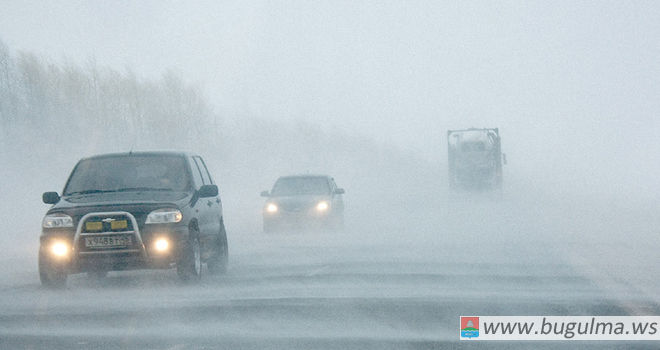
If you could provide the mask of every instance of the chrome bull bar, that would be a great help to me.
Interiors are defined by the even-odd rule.
[[[83,216],[80,220],[74,236],[72,249],[73,251],[73,259],[75,263],[80,255],[90,256],[97,255],[103,255],[121,253],[140,253],[143,259],[147,260],[147,252],[141,237],[136,219],[131,213],[123,211],[116,211],[114,212],[99,212],[89,213]],[[137,242],[138,249],[131,248],[125,249],[117,249],[109,250],[77,252],[79,245],[80,237],[91,236],[116,235],[118,234],[132,234]],[[95,217],[126,216],[131,222],[133,229],[132,231],[113,232],[83,233],[83,226],[89,217]]]

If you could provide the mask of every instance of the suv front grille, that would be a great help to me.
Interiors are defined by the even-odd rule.
[[[76,235],[74,239],[74,248],[81,254],[116,253],[122,252],[129,253],[139,253],[143,251],[143,247],[136,221],[133,215],[127,212],[112,212],[110,213],[94,213],[85,215],[79,223]]]

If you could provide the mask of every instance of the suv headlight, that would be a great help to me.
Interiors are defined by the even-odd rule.
[[[173,223],[177,223],[182,220],[183,216],[180,210],[171,208],[167,208],[163,209],[153,210],[147,217],[145,224],[154,224]]]
[[[42,222],[42,228],[56,228],[73,227],[73,221],[71,216],[65,214],[59,213],[55,213],[53,214],[49,214],[45,216]]]
[[[324,212],[328,210],[329,208],[329,203],[326,201],[320,201],[316,206],[316,210],[320,212]]]

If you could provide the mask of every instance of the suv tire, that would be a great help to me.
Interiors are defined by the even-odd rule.
[[[219,235],[216,241],[216,245],[215,254],[208,259],[207,264],[209,274],[215,275],[216,274],[222,274],[226,273],[228,262],[228,248],[226,232],[225,227],[223,222],[221,220],[221,227]]]
[[[183,246],[181,250],[181,255],[177,264],[177,274],[182,281],[189,282],[187,281],[195,282],[200,280],[202,272],[201,251],[201,247],[198,235],[193,231],[191,231],[191,236],[188,241]]]

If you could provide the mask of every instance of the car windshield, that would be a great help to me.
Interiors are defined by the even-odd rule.
[[[278,179],[273,188],[271,195],[276,196],[301,195],[324,194],[328,194],[330,190],[327,179],[323,177],[287,177]]]
[[[80,161],[74,170],[64,191],[64,195],[86,194],[91,193],[134,191],[183,191],[189,188],[189,181],[183,157],[176,156],[129,155],[127,156],[118,156],[94,158]]]

